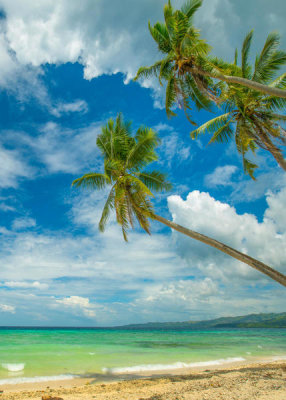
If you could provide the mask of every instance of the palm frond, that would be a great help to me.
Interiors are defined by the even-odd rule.
[[[153,194],[146,184],[136,176],[129,174],[123,178],[123,181],[126,187],[130,187],[133,192],[140,193],[144,198],[147,196],[155,197],[154,196]]]
[[[114,200],[115,198],[114,187],[113,187],[110,192],[106,202],[104,206],[99,224],[99,230],[102,232],[104,232],[106,224],[110,215],[111,210],[115,209],[114,208]]]
[[[181,11],[190,19],[192,18],[196,11],[200,8],[202,4],[202,0],[189,0],[181,7]]]
[[[177,10],[174,17],[173,18],[173,22],[172,26],[173,32],[171,39],[172,47],[178,52],[181,46],[181,44],[185,37],[188,31],[189,25],[189,21],[188,17],[178,10]]]
[[[163,61],[159,61],[149,67],[144,66],[139,68],[136,75],[134,79],[134,81],[136,81],[140,78],[145,78],[147,79],[154,76],[156,77],[160,76],[159,75],[162,62]]]
[[[269,109],[273,111],[285,110],[286,108],[286,99],[284,98],[280,98],[273,96],[268,96],[268,97],[264,99],[264,104],[266,109]]]
[[[230,125],[232,122],[232,120],[229,120],[229,121],[218,129],[213,135],[211,139],[208,144],[210,144],[214,142],[225,143],[227,143],[229,140],[233,135],[233,131],[230,126]]]
[[[236,47],[235,52],[234,61],[233,63],[236,67],[238,64],[238,50]]]
[[[174,104],[176,100],[177,96],[175,84],[176,78],[173,76],[171,76],[168,81],[167,87],[166,90],[166,95],[165,106],[167,115],[169,118],[177,115],[171,109],[171,108]]]
[[[157,155],[153,149],[158,146],[160,140],[157,134],[154,130],[147,128],[142,127],[137,130],[135,138],[136,138],[136,142],[132,148],[127,156],[125,164],[125,168],[139,168],[153,161],[157,160]]]
[[[191,138],[193,139],[197,138],[198,135],[203,134],[207,132],[212,134],[214,133],[228,122],[229,119],[231,118],[232,114],[231,112],[228,112],[209,121],[202,125],[198,128],[191,132]]]
[[[187,75],[185,79],[187,86],[185,89],[185,91],[191,98],[195,103],[196,106],[198,110],[202,109],[202,108],[210,112],[212,112],[212,101],[198,88],[192,76],[191,75]]]
[[[162,78],[168,80],[170,73],[172,69],[173,55],[169,55],[171,56],[168,56],[164,59],[161,62],[160,70],[159,75],[159,82],[162,86]]]
[[[259,82],[266,82],[273,77],[274,73],[278,69],[281,64],[285,63],[285,59],[283,56],[283,52],[277,52],[276,50],[279,44],[280,38],[278,32],[273,32],[268,35],[263,48],[259,56],[256,57],[255,65],[255,69],[253,75],[252,80]]]
[[[171,190],[172,186],[167,180],[166,182],[166,175],[158,171],[153,170],[155,171],[150,172],[146,171],[147,172],[141,172],[137,174],[138,178],[152,191],[167,191]]]
[[[254,175],[255,169],[259,167],[258,166],[243,156],[243,166],[245,174],[248,174],[253,180],[257,180],[256,179]]]
[[[111,183],[109,178],[107,175],[99,173],[88,173],[77,179],[72,182],[72,186],[84,188],[98,189],[102,189],[103,188],[107,185]]]
[[[282,121],[286,121],[286,115],[276,114],[272,113],[271,115],[272,119]]]
[[[152,27],[149,20],[148,26],[150,32],[153,38],[156,42],[160,51],[164,53],[168,53],[172,50],[171,41],[168,30],[165,24],[158,22]]]
[[[126,200],[125,191],[123,186],[119,184],[118,183],[115,187],[114,203],[114,207],[116,211],[116,216],[117,222],[121,225],[123,236],[125,241],[128,241],[127,235],[127,231],[129,226],[128,211],[128,206]]]
[[[284,73],[278,77],[271,83],[268,85],[271,87],[282,89],[286,89],[286,73]]]
[[[172,37],[174,28],[174,22],[173,13],[173,9],[170,1],[168,1],[168,5],[167,3],[164,7],[163,13],[164,12],[165,25],[167,30],[170,37]]]
[[[249,72],[250,67],[248,63],[248,60],[251,43],[253,35],[253,30],[251,30],[246,36],[243,42],[241,53],[241,63],[242,73],[242,77],[246,78],[250,78],[250,70]]]

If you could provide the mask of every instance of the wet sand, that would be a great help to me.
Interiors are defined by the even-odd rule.
[[[28,383],[15,385],[4,385],[0,387],[3,392],[0,396],[0,400],[18,400],[40,399],[44,396],[59,397],[68,400],[89,400],[93,399],[104,400],[187,400],[286,400],[286,362],[277,361],[269,363],[258,363],[243,365],[214,367],[209,369],[189,369],[182,371],[170,371],[166,374],[155,373],[148,377],[141,375],[94,375],[87,379],[75,379],[68,381]]]

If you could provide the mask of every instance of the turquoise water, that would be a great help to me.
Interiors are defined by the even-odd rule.
[[[258,358],[277,358],[286,356],[286,330],[280,329],[238,329],[195,331],[138,331],[106,330],[102,329],[94,330],[62,330],[58,329],[36,330],[0,330],[0,383],[23,381],[27,378],[52,376],[56,377],[60,375],[85,375],[94,373],[113,372],[123,372],[175,368],[205,363],[202,365],[221,364],[229,360],[237,361],[243,359],[251,361]]]

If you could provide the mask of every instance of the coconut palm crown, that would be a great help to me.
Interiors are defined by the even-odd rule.
[[[226,142],[234,138],[238,152],[242,155],[244,169],[254,180],[254,170],[258,166],[245,157],[246,153],[250,150],[254,153],[258,147],[270,152],[282,168],[286,171],[286,161],[283,157],[282,151],[280,147],[286,144],[286,137],[284,128],[280,124],[286,120],[285,112],[286,104],[286,99],[273,96],[266,96],[260,92],[254,91],[246,87],[235,85],[227,85],[220,81],[220,96],[222,103],[222,107],[226,113],[215,118],[207,122],[192,132],[191,135],[195,139],[199,134],[207,132],[213,134],[210,142]],[[247,79],[282,89],[286,89],[286,72],[274,80],[280,66],[286,63],[286,53],[277,50],[279,43],[279,35],[274,32],[269,35],[261,52],[256,58],[254,68],[252,68],[249,62],[249,52],[253,34],[252,30],[245,38],[242,46],[240,74]],[[237,66],[237,51],[235,55],[234,65]]]
[[[146,232],[150,234],[150,228],[149,219],[153,214],[153,208],[150,199],[153,196],[152,191],[170,190],[171,186],[162,172],[155,170],[150,171],[145,169],[149,164],[158,159],[155,149],[160,142],[158,135],[154,130],[141,126],[133,136],[131,130],[131,124],[124,122],[120,113],[115,120],[110,119],[106,126],[102,127],[102,133],[98,135],[96,143],[104,159],[104,173],[99,173],[91,172],[77,179],[73,182],[73,186],[90,188],[95,189],[102,189],[106,187],[111,187],[107,200],[105,204],[99,224],[99,229],[103,232],[109,217],[112,210],[115,210],[117,222],[121,225],[124,238],[127,242],[127,231],[129,227],[133,227],[136,218],[139,224]]]
[[[179,107],[183,108],[189,118],[189,110],[191,110],[190,100],[193,100],[198,109],[204,108],[210,111],[211,105],[211,100],[216,100],[216,94],[212,89],[213,81],[208,77],[200,75],[195,71],[191,74],[186,74],[186,63],[197,66],[206,61],[206,57],[212,48],[200,37],[200,32],[193,25],[193,16],[202,3],[202,0],[190,0],[179,10],[173,10],[170,0],[164,7],[164,23],[158,22],[152,27],[149,21],[149,30],[153,38],[157,43],[159,51],[164,54],[164,58],[153,65],[149,67],[141,67],[138,71],[135,80],[142,78],[148,78],[154,76],[158,77],[161,84],[163,79],[167,82],[166,93],[166,112],[169,117],[176,115],[172,109],[175,103],[178,103]]]
[[[169,117],[176,115],[172,108],[176,103],[185,111],[190,122],[194,123],[190,116],[191,100],[198,109],[203,108],[210,111],[213,102],[220,103],[218,97],[220,93],[219,88],[213,83],[218,80],[231,84],[241,85],[271,96],[286,98],[286,89],[277,85],[267,85],[266,81],[262,79],[251,80],[247,74],[241,74],[241,70],[234,64],[225,62],[209,55],[211,48],[201,37],[199,30],[193,26],[193,16],[202,4],[203,0],[188,0],[180,10],[174,10],[169,0],[164,9],[164,23],[158,22],[152,27],[149,21],[149,30],[164,58],[149,67],[140,67],[134,80],[141,78],[145,79],[154,76],[158,78],[160,83],[166,80],[166,112]],[[285,53],[280,52],[280,67],[285,61]],[[278,66],[277,58],[273,61]],[[257,71],[256,79],[261,72]]]

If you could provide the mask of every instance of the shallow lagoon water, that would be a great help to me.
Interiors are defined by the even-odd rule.
[[[221,329],[197,331],[161,331],[93,329],[52,329],[0,329],[0,383],[17,382],[35,380],[56,379],[60,377],[69,379],[73,376],[83,376],[95,373],[132,372],[153,371],[157,369],[165,370],[193,366],[221,365],[231,361],[248,360],[286,357],[286,329]]]

